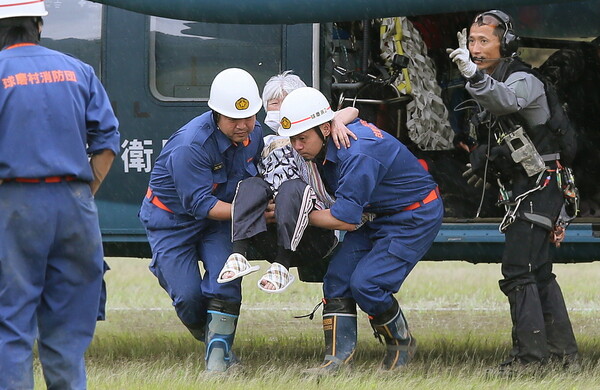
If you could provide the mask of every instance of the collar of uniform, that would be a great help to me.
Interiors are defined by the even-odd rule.
[[[242,142],[242,145],[245,147],[247,147],[251,142],[250,136],[248,136],[248,138]],[[238,144],[234,142],[232,142],[236,147]]]
[[[8,46],[3,49],[4,50],[8,50],[20,47],[31,46],[37,46],[37,44],[26,42],[24,43],[19,43]]]
[[[217,142],[218,148],[220,153],[222,153],[232,146],[235,146],[235,144],[217,127],[215,131],[214,131]]]

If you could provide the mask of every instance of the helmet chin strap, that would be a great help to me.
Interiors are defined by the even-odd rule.
[[[327,149],[327,143],[329,136],[323,136],[321,132],[319,130],[319,134],[321,134],[321,136],[322,140],[323,140],[321,149],[319,153],[317,155],[314,160],[321,162],[325,160]]]
[[[320,159],[321,161],[324,160],[326,152],[327,147],[327,143],[331,133],[330,133],[326,136],[324,135],[322,130],[321,130],[320,126],[316,126],[315,130],[321,139],[322,141],[322,147],[316,158]]]

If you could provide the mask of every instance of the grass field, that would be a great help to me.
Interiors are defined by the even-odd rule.
[[[383,347],[373,336],[365,314],[360,313],[358,348],[352,370],[328,378],[306,378],[301,371],[319,364],[324,353],[320,309],[314,320],[292,318],[310,312],[321,297],[320,285],[297,282],[282,294],[266,294],[255,288],[259,274],[248,276],[243,282],[244,300],[234,349],[243,362],[243,369],[226,376],[210,376],[204,373],[203,346],[192,338],[178,320],[167,295],[147,269],[148,260],[108,258],[112,270],[106,276],[109,295],[106,321],[99,323],[94,340],[87,355],[89,389],[272,389],[301,390],[321,388],[344,389],[600,389],[600,302],[598,295],[600,263],[569,265],[557,265],[555,269],[566,299],[583,358],[583,371],[576,374],[557,371],[541,376],[524,376],[507,380],[486,375],[486,369],[494,366],[505,357],[510,347],[510,321],[506,299],[496,287],[500,272],[498,264],[472,264],[460,262],[422,262],[416,267],[397,296],[419,345],[415,358],[408,367],[400,372],[387,373],[376,370],[383,355]],[[39,365],[36,369],[36,388],[43,388]]]

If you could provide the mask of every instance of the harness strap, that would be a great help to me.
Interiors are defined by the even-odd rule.
[[[547,154],[541,155],[541,159],[542,158],[544,162],[549,162],[556,161],[560,160],[560,153],[556,152],[558,153]]]
[[[544,189],[550,183],[552,173],[557,173],[557,182],[559,176],[557,170],[547,168],[545,171],[540,172],[537,179],[537,186],[516,197],[514,202],[504,202],[506,212],[500,225],[499,226],[499,232],[504,233],[510,224],[511,224],[518,218],[524,220],[551,231],[554,229],[554,224],[549,217],[538,214],[521,211],[519,209],[521,202],[528,196],[534,192]],[[501,191],[505,191],[504,187],[500,181],[498,181]],[[542,181],[543,176],[546,175],[545,179]]]
[[[551,219],[544,215],[521,211],[517,213],[517,218],[521,219],[543,228],[551,232],[554,228],[554,225]]]

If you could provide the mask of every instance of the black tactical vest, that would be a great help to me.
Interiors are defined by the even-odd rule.
[[[563,165],[570,166],[575,156],[577,146],[576,133],[575,129],[559,101],[558,96],[551,84],[547,83],[544,77],[536,70],[518,58],[514,58],[509,64],[503,76],[499,81],[504,82],[512,74],[516,72],[525,72],[531,74],[540,80],[544,85],[545,93],[550,112],[550,118],[545,124],[536,126],[529,126],[518,112],[505,116],[511,119],[514,123],[518,123],[524,128],[540,155],[548,155],[560,153]],[[504,117],[500,116],[497,120],[502,121]]]

